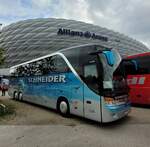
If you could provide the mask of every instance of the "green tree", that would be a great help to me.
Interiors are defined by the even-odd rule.
[[[0,48],[0,66],[4,64],[4,58],[5,60],[4,55],[4,49],[2,48]]]

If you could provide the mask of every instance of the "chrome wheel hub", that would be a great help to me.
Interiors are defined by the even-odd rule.
[[[60,104],[60,109],[61,113],[65,114],[66,112],[67,114],[68,107],[66,102],[64,101],[63,100]]]
[[[20,93],[19,96],[19,100],[22,100],[22,93]]]
[[[18,99],[18,93],[16,91],[14,97],[16,99]]]

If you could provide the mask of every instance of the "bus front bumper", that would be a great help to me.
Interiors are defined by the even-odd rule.
[[[103,123],[108,122],[110,122],[121,119],[122,118],[127,115],[129,115],[127,114],[131,111],[131,107],[130,102],[122,105],[106,105],[103,107],[102,114],[102,121]]]

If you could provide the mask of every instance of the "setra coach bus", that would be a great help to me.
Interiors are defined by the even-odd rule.
[[[105,47],[98,45],[81,45],[83,46],[78,46],[60,50],[39,58],[14,66],[10,68],[11,77],[10,82],[9,95],[17,100],[22,100],[27,101],[55,109],[63,116],[68,116],[69,114],[73,114],[103,123],[117,120],[127,115],[130,111],[130,103],[128,99],[128,89],[127,84],[125,81],[124,75],[120,74],[118,67],[121,61],[121,58],[119,54],[116,50]]]
[[[150,104],[150,52],[146,53],[145,53],[129,56],[123,61],[125,73],[127,75],[127,79],[128,85],[130,89],[129,96],[132,103],[139,104]]]

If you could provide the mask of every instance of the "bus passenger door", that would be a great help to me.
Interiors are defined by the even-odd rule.
[[[98,95],[99,84],[97,83],[99,82],[98,78],[98,74],[97,67],[96,63],[91,63],[93,64],[88,64],[84,65],[84,80],[86,84],[84,84],[84,116],[87,118],[98,121],[101,121],[101,106],[100,95]]]
[[[70,87],[71,89],[71,96],[70,111],[71,113],[76,115],[84,117],[83,108],[83,84],[74,74],[70,74],[70,80],[68,81],[71,81]]]

